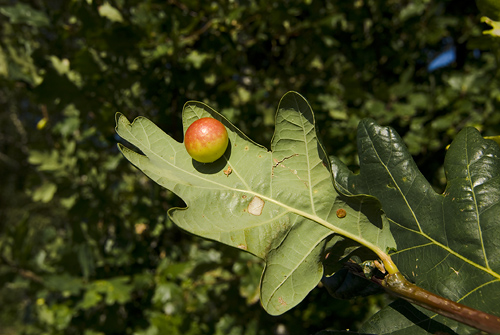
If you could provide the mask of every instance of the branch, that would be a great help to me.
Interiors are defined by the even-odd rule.
[[[1,254],[0,259],[3,263],[9,267],[15,272],[19,274],[22,277],[29,280],[39,283],[43,283],[43,279],[35,273],[29,270],[28,270],[21,268],[8,259],[3,255],[2,256]]]
[[[500,334],[500,317],[496,316],[474,309],[432,293],[409,282],[400,272],[389,274],[375,262],[370,266],[371,270],[371,274],[367,277],[360,265],[352,261],[348,261],[344,265],[350,273],[368,280],[381,286],[390,294],[449,318],[475,328],[488,333],[496,334]],[[377,274],[377,268],[381,273],[387,273],[383,278]]]
[[[399,272],[392,274],[388,274],[381,283],[384,288],[390,293],[431,311],[488,333],[496,334],[500,333],[500,317],[496,316],[474,309],[453,301],[434,294],[411,283]]]

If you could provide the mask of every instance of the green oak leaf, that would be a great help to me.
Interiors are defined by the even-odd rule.
[[[488,35],[490,35],[496,37],[500,37],[500,22],[496,21],[493,20],[488,17],[482,17],[481,20],[481,22],[483,22],[491,26],[492,29],[487,30],[483,31],[483,34]]]
[[[280,102],[276,117],[276,126],[270,151],[252,141],[222,116],[206,105],[198,102],[188,102],[184,108],[182,117],[184,133],[191,123],[202,117],[214,117],[223,123],[228,131],[230,143],[224,155],[214,163],[202,164],[192,160],[181,143],[174,140],[146,118],[139,117],[131,124],[122,114],[117,114],[117,134],[144,153],[138,153],[122,145],[118,146],[125,157],[154,181],[173,192],[184,200],[188,208],[176,208],[168,211],[172,221],[181,228],[196,235],[221,242],[249,252],[265,260],[266,265],[261,280],[261,302],[266,311],[274,315],[282,314],[299,303],[318,283],[323,275],[323,261],[326,248],[340,258],[344,250],[335,250],[335,242],[343,240],[339,234],[379,253],[395,246],[388,223],[381,214],[379,204],[371,197],[347,197],[339,194],[335,188],[328,158],[316,135],[315,123],[312,109],[304,98],[295,92],[288,92]],[[339,209],[345,209],[346,217],[339,218],[335,212]]]
[[[419,286],[439,295],[494,315],[500,314],[500,147],[494,141],[483,139],[475,128],[466,128],[459,133],[447,152],[444,166],[448,182],[444,193],[437,194],[420,172],[400,137],[392,128],[378,126],[373,120],[363,120],[358,127],[358,146],[360,161],[360,173],[355,175],[336,159],[332,159],[332,167],[338,187],[348,194],[367,194],[379,198],[383,209],[391,223],[391,229],[399,249],[391,256],[402,273]],[[426,334],[441,327],[460,334],[477,333],[474,329],[428,311],[406,304],[404,308],[386,307],[361,330],[368,332],[378,329],[378,334]],[[410,315],[419,321],[409,319]]]

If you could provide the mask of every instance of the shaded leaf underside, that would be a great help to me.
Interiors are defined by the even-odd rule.
[[[120,145],[120,149],[125,157],[154,181],[173,192],[185,201],[187,208],[170,210],[169,215],[178,226],[194,234],[221,242],[247,251],[265,260],[266,265],[261,281],[261,301],[265,309],[272,315],[281,314],[298,304],[317,284],[323,275],[322,261],[329,238],[335,233],[351,238],[362,244],[385,250],[395,246],[387,221],[381,220],[379,210],[373,216],[373,201],[365,197],[347,197],[339,195],[335,190],[327,157],[317,139],[312,110],[304,98],[296,93],[290,92],[281,99],[276,118],[276,127],[270,151],[254,143],[222,116],[202,103],[190,102],[185,105],[183,112],[184,133],[191,123],[202,117],[213,117],[223,122],[228,130],[230,143],[223,157],[211,164],[201,164],[191,159],[183,145],[167,135],[149,120],[139,117],[132,124],[122,115],[118,113],[116,131],[124,139],[137,147],[144,155]],[[348,214],[342,218],[337,217],[336,211],[341,208]],[[343,250],[337,250],[338,255],[343,255]]]
[[[500,314],[500,148],[495,142],[483,139],[477,130],[469,127],[460,132],[450,147],[445,160],[445,170],[448,181],[444,194],[437,194],[420,172],[399,136],[390,128],[377,126],[371,119],[360,123],[358,130],[358,145],[360,160],[360,174],[353,175],[344,165],[334,158],[332,166],[338,187],[348,194],[368,194],[380,199],[384,211],[390,219],[392,232],[398,245],[398,251],[391,255],[398,267],[411,281],[432,292],[474,308],[496,315]],[[398,330],[394,329],[395,320],[408,321],[407,315],[388,306],[383,318],[376,317],[364,331],[372,331],[377,327],[381,333],[409,332],[416,334],[431,332],[431,326],[425,318],[417,324],[406,322],[404,327]],[[468,334],[476,331],[454,321],[420,310],[424,314],[459,334]]]

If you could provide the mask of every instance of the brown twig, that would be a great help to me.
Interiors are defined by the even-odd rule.
[[[474,309],[453,301],[437,295],[410,283],[400,272],[392,274],[388,274],[384,279],[381,284],[390,293],[405,300],[434,312],[491,334],[500,334],[500,317],[496,316]]]
[[[43,283],[43,279],[35,273],[29,270],[23,269],[18,266],[9,260],[3,255],[0,255],[0,260],[6,265],[16,272],[22,277],[38,283]]]

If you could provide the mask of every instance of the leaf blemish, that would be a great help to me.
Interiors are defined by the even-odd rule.
[[[298,156],[298,154],[296,153],[279,160],[278,160],[275,158],[273,158],[273,160],[275,164],[273,168],[277,168],[275,167],[280,166],[286,168],[286,166],[282,164],[285,160]]]
[[[346,213],[347,214],[345,210],[341,208],[342,209],[338,209],[336,212],[336,214],[338,218],[342,218],[346,217]]]
[[[273,164],[272,169],[271,176],[274,177],[275,175],[275,169],[278,167],[287,169],[301,181],[303,182],[307,189],[309,187],[308,183],[301,178],[298,174],[298,170],[292,169],[288,167],[283,164],[284,162],[285,161],[294,157],[298,156],[300,155],[296,153],[279,160],[273,157],[274,166]]]
[[[256,196],[254,196],[254,197],[250,202],[247,208],[249,213],[253,215],[258,216],[262,213],[265,202],[260,198]]]

